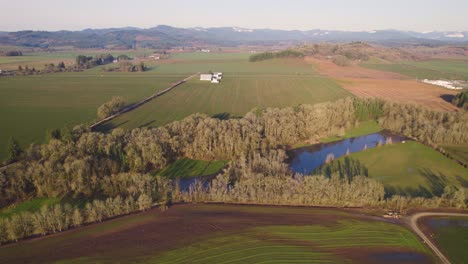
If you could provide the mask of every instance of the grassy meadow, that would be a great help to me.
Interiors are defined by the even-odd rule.
[[[182,76],[163,76],[155,77],[150,75],[133,73],[103,74],[99,72],[86,71],[78,73],[61,73],[44,75],[7,77],[0,78],[0,122],[1,126],[0,141],[0,160],[6,158],[6,144],[9,138],[14,136],[24,148],[31,143],[39,143],[44,142],[47,130],[93,121],[96,117],[96,111],[99,106],[116,95],[124,96],[128,103],[133,103],[159,90],[167,87],[172,83],[182,78]]]
[[[439,60],[432,60],[412,62],[386,63],[367,63],[362,65],[368,68],[399,73],[405,75],[419,79],[438,79],[461,80],[468,80],[468,60],[455,60],[441,59]]]
[[[156,174],[173,179],[178,178],[187,178],[199,176],[205,176],[212,175],[218,172],[226,166],[227,162],[223,161],[213,161],[193,160],[185,158],[176,161],[161,171]]]
[[[429,147],[413,141],[399,144],[388,145],[350,154],[349,157],[360,161],[369,169],[369,176],[374,178],[385,184],[387,188],[399,193],[426,195],[430,195],[435,194],[440,195],[446,185],[454,185],[459,186],[465,183],[468,179],[468,170],[452,160],[446,157]]]
[[[378,123],[374,120],[368,120],[370,121],[365,121],[361,122],[358,126],[347,131],[345,133],[343,136],[336,136],[332,137],[324,138],[320,140],[322,143],[328,143],[345,139],[357,137],[371,134],[380,132],[382,129]]]

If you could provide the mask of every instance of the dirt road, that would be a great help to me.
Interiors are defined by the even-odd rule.
[[[148,102],[156,97],[160,96],[166,93],[176,87],[184,83],[195,76],[199,74],[200,73],[196,73],[192,75],[171,85],[171,86],[152,95],[135,104],[129,106],[116,113],[93,124],[89,126],[91,130],[97,127],[102,124],[107,122],[113,119],[122,114],[133,110]]]
[[[417,213],[412,215],[407,219],[406,220],[410,227],[431,249],[440,259],[442,263],[446,264],[450,264],[450,262],[442,253],[427,237],[419,228],[417,224],[418,219],[422,217],[435,216],[464,216],[468,217],[468,214],[457,213],[427,212],[420,212],[422,213]]]

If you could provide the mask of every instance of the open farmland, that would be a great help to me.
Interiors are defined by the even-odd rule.
[[[465,184],[468,179],[468,170],[452,160],[446,157],[429,147],[413,141],[392,145],[388,145],[350,154],[349,157],[360,161],[369,169],[369,176],[381,181],[387,187],[390,192],[403,193],[410,195],[417,195],[430,196],[434,194],[440,195],[446,185],[453,185],[460,186]]]
[[[426,247],[408,230],[398,225],[368,219],[364,216],[340,210],[326,209],[274,207],[213,205],[177,205],[162,213],[156,210],[129,216],[47,237],[5,246],[0,248],[0,259],[10,263],[16,263],[49,261],[61,263],[109,263],[130,261],[134,263],[151,262],[166,263],[256,263],[274,259],[279,262],[307,262],[316,261],[329,262],[374,263],[390,261],[395,257],[402,263],[433,263],[433,257]]]
[[[44,141],[47,130],[93,121],[96,117],[96,109],[102,104],[117,95],[125,97],[129,103],[133,103],[159,90],[167,87],[172,83],[187,76],[161,76],[155,77],[146,73],[142,74],[134,73],[116,73],[108,74],[95,71],[87,71],[78,73],[64,73],[22,77],[22,76],[0,78],[0,122],[1,126],[0,141],[0,161],[6,157],[6,144],[9,138],[14,136],[24,148],[31,143],[39,143]]]
[[[457,93],[457,91],[447,89],[423,83],[408,76],[403,75],[405,72],[396,72],[386,71],[382,68],[376,67],[371,68],[354,65],[344,67],[336,65],[331,60],[321,60],[310,58],[306,58],[308,62],[317,66],[319,73],[336,79],[340,85],[355,95],[361,97],[374,97],[381,98],[401,103],[409,103],[422,105],[430,109],[448,111],[457,111],[455,106],[443,99],[451,96]],[[380,65],[388,65],[386,64],[377,64]]]
[[[393,72],[412,77],[419,79],[428,79],[435,80],[439,79],[460,80],[468,80],[468,60],[441,60],[433,60],[413,62],[385,63],[363,64],[364,67],[385,71]]]
[[[468,243],[468,217],[428,217],[421,220],[422,224],[421,227],[425,234],[429,237],[452,263],[464,263],[468,258],[468,252],[465,247]]]
[[[78,50],[46,52],[45,51],[35,52],[19,47],[10,47],[9,50],[23,50],[23,56],[0,56],[0,69],[5,70],[16,70],[20,64],[23,68],[27,65],[30,69],[34,67],[38,70],[41,70],[44,66],[46,64],[52,63],[57,64],[62,61],[67,65],[71,65],[75,62],[75,58],[79,55],[85,54],[90,56],[93,55],[110,53],[114,56],[125,54],[132,57],[139,56],[143,56],[151,54],[151,50],[113,50],[114,51],[96,49],[94,50]],[[0,45],[0,51],[2,48]]]
[[[248,56],[244,54],[212,54],[190,53],[174,55],[173,61],[167,61],[155,66],[154,73],[159,74],[166,74],[172,72],[182,73],[186,74],[200,71],[205,72],[210,70],[224,72],[224,77],[220,84],[214,84],[200,81],[195,78],[136,110],[125,114],[100,128],[104,130],[116,127],[122,127],[128,129],[143,126],[158,126],[172,121],[179,120],[193,113],[202,113],[225,118],[229,116],[242,116],[253,108],[294,106],[300,104],[311,104],[339,99],[351,95],[330,78],[317,76],[312,66],[300,59],[286,59],[252,63],[247,60]]]

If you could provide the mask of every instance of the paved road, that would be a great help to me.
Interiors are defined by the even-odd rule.
[[[417,224],[418,219],[422,217],[433,216],[464,216],[468,217],[468,214],[457,213],[427,212],[420,212],[422,213],[417,213],[410,216],[407,220],[410,227],[433,251],[440,259],[442,263],[446,264],[450,264],[450,262],[442,253],[427,237],[419,228]]]

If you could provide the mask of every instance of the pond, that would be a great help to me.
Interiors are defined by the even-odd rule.
[[[290,161],[290,168],[295,172],[307,175],[311,174],[317,168],[326,163],[327,158],[331,153],[335,159],[344,156],[348,153],[358,152],[368,148],[375,148],[379,143],[386,144],[386,142],[397,143],[410,140],[407,137],[396,135],[388,131],[382,131],[377,133],[376,133],[329,143],[323,143],[305,147],[294,149],[289,151]]]

